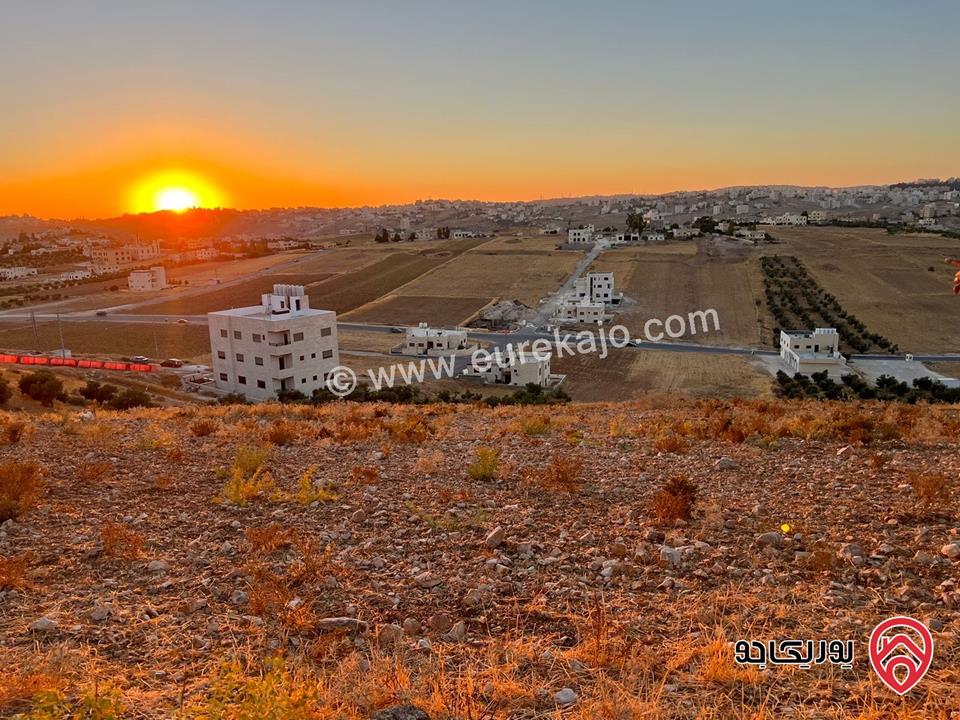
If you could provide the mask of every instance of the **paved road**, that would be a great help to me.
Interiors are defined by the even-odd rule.
[[[575,282],[593,262],[605,248],[598,243],[593,246],[577,263],[572,274],[568,277],[557,291],[551,295],[542,303],[538,312],[539,326],[546,326],[556,313],[556,309],[561,298],[570,293]]]

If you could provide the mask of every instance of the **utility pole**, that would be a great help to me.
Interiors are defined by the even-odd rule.
[[[34,331],[35,345],[35,351],[38,352],[40,351],[40,345],[38,329],[35,314],[35,312],[31,310],[30,315]]]
[[[158,360],[160,358],[160,354],[157,335],[155,326],[152,328],[153,332],[153,336],[155,348],[155,355]]]
[[[66,350],[64,341],[62,323],[60,314],[58,311],[57,315],[57,319],[59,335],[60,343],[60,350],[61,358],[66,358]]]

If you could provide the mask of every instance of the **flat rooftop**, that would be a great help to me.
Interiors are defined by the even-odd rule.
[[[275,321],[288,320],[292,318],[309,317],[315,317],[331,315],[335,315],[334,311],[319,309],[308,309],[297,311],[292,314],[288,311],[277,313],[266,311],[262,305],[234,308],[211,312],[207,315],[214,315],[255,319],[270,321]]]

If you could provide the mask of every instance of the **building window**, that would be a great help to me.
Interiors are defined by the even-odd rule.
[[[237,363],[238,362],[243,362],[244,360],[244,355],[241,353],[236,353],[235,355]]]
[[[219,359],[226,359],[226,355],[225,351],[218,351],[217,355]]]
[[[311,353],[311,359],[316,359],[316,353]]]
[[[295,342],[302,341],[304,338],[304,333],[300,332],[297,332],[293,334],[293,341]]]
[[[332,334],[332,328],[328,327],[323,327],[325,328],[321,328],[320,336],[324,337],[329,336]]]
[[[317,374],[316,376],[315,374],[312,378],[313,381],[316,382],[318,378]]]
[[[324,359],[328,359],[333,357],[333,351],[331,350],[324,350],[322,353],[322,358]]]
[[[302,356],[299,356],[299,359],[302,363],[305,359],[305,357],[304,355],[300,355]]]
[[[257,380],[257,387],[261,389],[265,389],[266,387],[265,381],[261,380]]]
[[[238,376],[238,382],[241,384],[246,384],[246,380],[245,376]]]
[[[233,335],[234,339],[238,340],[242,339],[242,335],[240,331],[234,330]]]
[[[252,337],[253,342],[258,343],[262,342],[262,335],[254,333]]]
[[[227,330],[225,329],[221,329],[220,332],[220,336],[223,338],[227,338],[228,336]]]
[[[307,378],[301,378],[301,384],[305,384],[307,380],[305,379]]]
[[[256,357],[255,355],[255,365],[259,366],[263,366],[264,362],[262,357]]]
[[[225,382],[229,379],[226,373],[221,373],[220,372],[219,377],[221,381]]]

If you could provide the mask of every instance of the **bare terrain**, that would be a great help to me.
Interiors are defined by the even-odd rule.
[[[926,502],[923,488],[955,488],[959,468],[960,408],[757,401],[721,402],[664,398],[653,404],[534,407],[331,405],[318,407],[258,406],[100,412],[89,422],[65,414],[4,415],[0,478],[35,478],[35,490],[0,534],[0,712],[28,717],[368,718],[384,708],[411,702],[435,718],[713,718],[948,719],[960,710],[957,563],[950,548],[960,544],[956,499]],[[934,664],[918,688],[901,700],[880,684],[867,665],[866,638],[876,622],[897,613],[920,617],[934,630]],[[758,669],[733,663],[732,640],[848,638],[857,642],[854,668]],[[663,489],[670,478],[683,478],[693,495]]]
[[[772,237],[785,242],[765,249],[766,254],[794,255],[803,261],[814,278],[829,292],[836,296],[845,308],[861,319],[871,330],[887,337],[906,351],[953,352],[960,349],[960,323],[946,320],[957,316],[957,298],[950,292],[954,270],[943,262],[944,256],[960,254],[960,241],[926,233],[889,233],[882,229],[827,227],[777,227],[767,228]]]

